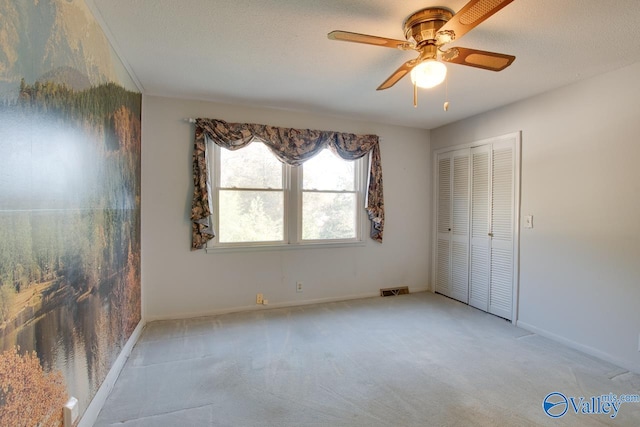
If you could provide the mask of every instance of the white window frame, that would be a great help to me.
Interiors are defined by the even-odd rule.
[[[283,171],[284,213],[284,237],[282,241],[236,242],[220,242],[218,237],[219,223],[218,214],[221,169],[220,164],[220,150],[224,149],[216,144],[208,142],[211,155],[209,159],[211,196],[213,207],[213,213],[211,219],[216,236],[207,243],[206,251],[214,253],[232,251],[281,249],[309,248],[320,247],[325,248],[355,246],[364,246],[364,228],[368,222],[365,207],[369,159],[369,155],[354,161],[356,204],[355,216],[356,226],[356,234],[354,238],[346,239],[330,239],[302,240],[302,223],[303,167],[298,167],[282,164]],[[352,193],[355,191],[343,191],[319,190],[316,192],[339,193]],[[267,189],[255,189],[259,191],[271,191]]]

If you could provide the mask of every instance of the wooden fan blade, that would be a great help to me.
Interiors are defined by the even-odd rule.
[[[460,47],[456,47],[448,50],[442,54],[441,59],[446,62],[469,66],[494,71],[501,71],[508,67],[515,60],[515,56]]]
[[[396,84],[400,80],[407,74],[420,62],[419,59],[413,59],[408,61],[403,64],[388,78],[376,89],[379,90],[384,90],[389,88]]]
[[[444,25],[438,32],[444,34],[451,36],[451,40],[458,40],[465,34],[487,19],[512,2],[514,0],[471,0]]]
[[[397,40],[381,37],[337,30],[327,34],[328,39],[366,44],[391,48],[406,49],[409,45],[408,41]]]

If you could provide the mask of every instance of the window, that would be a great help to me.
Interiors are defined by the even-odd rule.
[[[353,239],[357,238],[358,195],[355,162],[343,160],[326,148],[313,158],[303,164],[302,168],[302,240],[345,239]]]
[[[248,242],[283,242],[285,238],[284,220],[285,214],[284,165],[277,160],[262,143],[253,143],[243,149],[234,151],[219,149],[220,162],[218,168],[219,172],[218,201],[217,205],[218,219],[217,230],[219,243]]]
[[[234,246],[294,245],[332,243],[353,243],[361,241],[361,219],[364,210],[362,166],[363,160],[351,161],[344,160],[326,148],[300,166],[294,167],[281,163],[263,143],[255,141],[242,149],[231,151],[217,146],[213,147],[212,183],[214,211],[213,215],[216,235],[212,245],[221,247]]]

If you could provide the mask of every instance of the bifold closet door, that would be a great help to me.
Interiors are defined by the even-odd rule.
[[[438,191],[437,200],[438,206],[436,223],[437,227],[436,262],[436,292],[468,303],[469,287],[468,277],[469,265],[469,223],[470,157],[468,148],[439,155],[437,160],[438,166]]]
[[[489,303],[488,312],[510,320],[512,316],[514,275],[514,229],[515,215],[514,186],[515,146],[514,141],[509,140],[493,144],[491,171],[491,229],[489,234],[491,245],[490,262]]]
[[[445,295],[450,296],[450,291],[451,253],[450,234],[452,225],[451,214],[452,195],[451,192],[452,162],[452,157],[451,153],[439,154],[437,160],[437,201],[436,224],[436,287],[436,292]]]
[[[471,226],[470,241],[469,304],[484,311],[489,311],[490,256],[491,250],[490,228],[491,206],[491,146],[486,145],[471,149],[472,179],[472,189]]]
[[[512,319],[513,280],[514,176],[515,152],[513,142],[508,140],[471,149],[471,230],[470,237],[469,304],[475,307],[507,319]]]
[[[437,165],[436,227],[437,231],[435,254],[436,292],[469,304],[477,308],[510,320],[512,316],[514,282],[515,202],[516,145],[518,136],[514,134],[496,139],[473,148],[457,150],[438,154]]]

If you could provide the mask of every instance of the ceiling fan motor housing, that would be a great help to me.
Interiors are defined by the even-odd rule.
[[[415,43],[416,47],[420,48],[427,44],[432,45],[439,46],[452,40],[442,40],[438,32],[454,15],[452,11],[445,8],[440,7],[436,8],[429,8],[423,9],[409,16],[404,23],[404,30],[405,38],[410,42]]]

